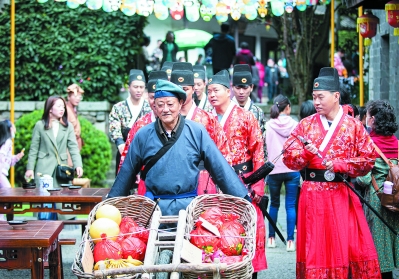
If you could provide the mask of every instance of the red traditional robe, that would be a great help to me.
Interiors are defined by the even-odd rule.
[[[220,122],[227,137],[230,150],[230,154],[233,166],[239,164],[252,160],[253,164],[253,171],[255,171],[261,167],[264,163],[264,156],[262,134],[258,122],[253,113],[245,110],[241,108],[232,101],[225,114]],[[265,237],[266,233],[264,217],[257,204],[253,203],[257,212],[257,236],[255,256],[252,263],[253,263],[254,271],[257,272],[266,269],[267,265],[265,251]],[[263,179],[251,186],[257,195],[262,196],[264,195],[264,181]],[[248,176],[254,172],[250,172],[244,175]],[[212,113],[217,117],[215,109]]]
[[[325,182],[305,181],[302,185],[298,211],[297,256],[296,274],[298,279],[312,278],[317,279],[344,279],[349,278],[348,273],[352,274],[352,279],[360,279],[367,278],[372,279],[381,278],[377,253],[358,197],[342,182]],[[362,176],[368,173],[374,165],[375,158],[373,145],[371,139],[361,123],[345,113],[342,113],[336,117],[336,129],[334,129],[334,121],[330,128],[324,117],[317,114],[307,117],[301,121],[286,142],[284,146],[285,151],[283,161],[290,169],[299,170],[305,168],[326,170],[322,164],[322,160],[333,161],[335,173],[347,174],[351,177]],[[322,159],[304,149],[304,145],[296,137],[300,135],[317,146]],[[328,133],[330,129],[335,132],[330,137]]]
[[[118,170],[118,173],[125,159],[131,143],[133,140],[135,135],[139,129],[155,121],[155,116],[153,112],[154,111],[151,111],[140,118],[136,121],[130,130],[128,134],[128,136],[126,140],[124,149],[121,155],[121,158]]]
[[[212,140],[213,140],[222,154],[226,159],[229,164],[231,165],[230,151],[227,143],[227,139],[225,134],[221,126],[218,122],[213,116],[213,115],[197,107],[194,102],[190,110],[186,117],[186,118],[201,124],[205,127]],[[216,194],[217,190],[215,185],[212,179],[209,174],[207,170],[201,170],[199,175],[197,191],[198,195],[209,194]]]
[[[208,133],[229,164],[231,164],[231,161],[229,153],[229,149],[226,136],[222,128],[215,118],[210,114],[199,108],[194,103],[186,117],[187,120],[191,120],[195,122],[200,123],[205,127]],[[138,120],[136,122],[129,132],[121,158],[121,162],[119,166],[119,170],[122,165],[128,151],[130,145],[133,140],[135,135],[140,128],[155,121],[155,118],[153,112],[147,114]],[[216,194],[216,187],[206,170],[201,170],[199,176],[197,192],[199,195],[204,194]],[[146,194],[144,181],[140,180],[138,188],[138,194],[142,195]]]

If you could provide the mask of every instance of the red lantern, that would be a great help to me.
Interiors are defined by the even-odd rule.
[[[377,25],[379,22],[379,18],[371,14],[366,13],[361,16],[357,19],[358,29],[358,30],[363,38],[365,38],[364,45],[366,46],[370,46],[371,44],[371,38],[375,36],[377,32]]]
[[[394,31],[394,36],[399,36],[399,0],[394,0],[389,2],[385,5],[385,6],[387,21],[389,24],[390,25],[395,28]]]

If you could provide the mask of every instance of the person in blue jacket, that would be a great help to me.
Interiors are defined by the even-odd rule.
[[[144,175],[147,191],[146,196],[155,199],[159,199],[159,205],[163,215],[178,215],[179,210],[185,209],[197,194],[197,190],[199,171],[198,164],[202,159],[206,168],[223,193],[251,200],[248,195],[248,191],[218,149],[203,126],[190,120],[186,120],[180,114],[180,110],[186,99],[186,93],[178,86],[168,81],[158,80],[156,85],[155,100],[155,107],[158,117],[155,122],[143,127],[137,133],[129,149],[127,156],[107,197],[128,196],[130,187],[143,166],[149,165],[150,160],[163,146],[171,144],[173,145]],[[140,175],[143,177],[143,170]]]

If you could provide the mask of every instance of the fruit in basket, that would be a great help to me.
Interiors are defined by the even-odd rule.
[[[143,265],[143,262],[133,259],[131,257],[127,259],[120,259],[116,260],[112,259],[100,261],[95,264],[94,269],[95,270],[99,270],[102,264],[104,265],[105,269],[115,268],[130,267],[138,266]]]
[[[192,244],[208,253],[212,253],[218,249],[220,241],[220,238],[219,238],[209,231],[202,227],[202,223],[201,221],[197,221],[196,225],[196,229],[192,230],[190,234],[191,236],[190,241]]]
[[[122,217],[120,212],[118,208],[112,205],[108,204],[105,204],[103,205],[97,209],[96,214],[96,219],[102,218],[106,218],[110,219],[114,221],[119,225],[121,222]]]
[[[225,222],[220,229],[221,239],[220,244],[220,248],[223,253],[227,256],[234,256],[241,255],[244,243],[244,238],[240,238],[240,236],[245,236],[245,229],[237,219],[240,217],[237,215],[230,215],[229,217],[230,221]]]
[[[216,207],[212,207],[204,211],[200,216],[201,217],[209,222],[218,228],[220,228],[223,223],[223,219],[222,218],[223,214],[220,208]]]
[[[125,260],[132,264],[135,264],[133,265],[137,266],[143,265],[143,262],[136,259],[134,259],[130,256],[129,255],[127,259],[125,259]]]
[[[137,227],[132,227],[129,232],[134,234],[131,235],[131,236],[136,237],[143,241],[146,245],[148,242],[149,234],[149,230],[148,230],[141,226],[135,226]]]
[[[134,237],[127,237],[121,244],[122,252],[122,256],[125,260],[126,259],[130,256],[134,259],[140,260],[140,261],[144,260],[145,253],[146,249],[146,245],[143,241],[138,238]]]
[[[106,218],[99,218],[94,221],[91,225],[89,231],[90,235],[93,240],[95,244],[101,240],[101,234],[105,233],[107,235],[108,239],[115,241],[120,231],[118,224],[114,221],[110,219]]]
[[[121,234],[125,234],[130,232],[130,229],[138,226],[138,224],[130,217],[127,216],[123,217],[119,225]]]
[[[107,239],[107,235],[104,233],[102,234],[101,235],[101,241],[97,243],[94,247],[93,251],[94,261],[97,262],[102,260],[111,259],[121,259],[122,257],[122,250],[120,244],[114,241]]]

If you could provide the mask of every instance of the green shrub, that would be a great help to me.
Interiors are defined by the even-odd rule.
[[[38,121],[42,118],[43,110],[38,110],[31,113],[26,114],[21,117],[17,120],[15,124],[17,131],[14,142],[14,154],[19,153],[25,147],[25,155],[15,166],[15,185],[20,186],[24,180],[24,175],[26,171],[26,167],[31,143],[33,129],[37,121]]]
[[[107,136],[105,133],[95,128],[88,120],[83,117],[79,116],[79,120],[81,125],[81,135],[84,142],[84,145],[81,151],[81,154],[83,162],[84,177],[87,177],[91,179],[91,185],[101,185],[105,183],[103,182],[106,178],[106,174],[109,170],[112,158],[112,154],[111,145]]]
[[[78,116],[81,126],[81,133],[84,144],[81,153],[83,164],[84,175],[83,176],[91,179],[91,185],[99,186],[105,184],[103,182],[106,178],[106,174],[110,167],[112,157],[111,146],[106,134],[95,128],[86,118]],[[23,181],[32,137],[32,132],[36,122],[40,120],[44,110],[40,110],[24,115],[15,122],[17,132],[14,144],[16,153],[20,152],[25,147],[25,156],[16,165],[16,185],[20,185]]]
[[[107,13],[102,10],[93,11],[82,5],[76,9],[71,9],[67,7],[65,2],[61,3],[53,1],[41,4],[36,1],[16,0],[15,29],[15,101],[44,101],[49,95],[66,93],[66,87],[73,83],[77,83],[85,90],[85,100],[92,101],[106,100],[110,102],[118,101],[118,94],[125,81],[130,69],[137,67],[136,57],[141,48],[141,43],[143,39],[143,29],[148,21],[144,16],[135,15],[130,17],[125,15],[120,11]],[[10,99],[10,6],[6,4],[0,13],[0,76],[0,100]]]

